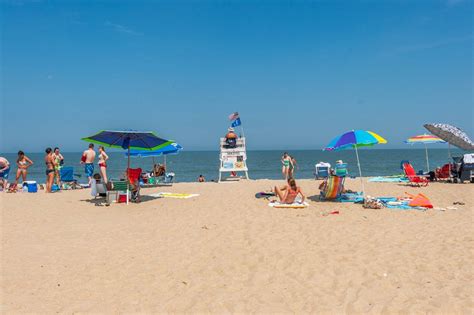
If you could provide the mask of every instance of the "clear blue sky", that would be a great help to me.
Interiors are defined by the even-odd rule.
[[[1,134],[0,152],[41,151],[47,146],[60,146],[66,151],[80,150],[86,145],[79,139],[102,129],[136,129],[153,130],[163,137],[176,140],[187,149],[216,149],[219,136],[223,135],[228,125],[227,116],[234,111],[240,112],[250,148],[303,149],[319,149],[344,130],[365,129],[375,131],[388,139],[390,147],[404,147],[403,139],[424,132],[423,122],[447,122],[461,127],[473,138],[473,0],[370,1],[53,1],[1,0]]]

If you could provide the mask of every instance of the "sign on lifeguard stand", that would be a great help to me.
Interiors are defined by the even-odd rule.
[[[249,179],[248,173],[246,149],[245,137],[241,137],[236,139],[236,147],[230,148],[225,138],[220,138],[220,161],[219,178],[219,182],[221,182],[223,173],[235,173],[237,176],[239,172],[245,172],[245,178]],[[232,176],[227,179],[240,179],[240,177],[236,176]]]

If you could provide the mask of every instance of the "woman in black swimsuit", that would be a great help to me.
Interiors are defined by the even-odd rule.
[[[55,172],[54,167],[54,163],[53,158],[52,149],[48,147],[45,151],[46,154],[44,160],[45,160],[46,168],[46,178],[47,176],[46,183],[46,193],[48,193],[52,192],[52,187],[54,179]]]

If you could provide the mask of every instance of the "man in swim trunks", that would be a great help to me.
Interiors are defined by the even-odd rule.
[[[7,159],[3,157],[0,157],[0,181],[4,182],[3,183],[3,190],[6,191],[8,180],[9,173],[10,169],[10,165]]]
[[[84,164],[86,176],[87,176],[89,181],[89,185],[91,185],[93,173],[94,171],[94,161],[96,156],[96,152],[94,150],[94,144],[90,143],[92,144],[89,144],[89,148],[83,152],[83,154],[81,158],[81,164]]]

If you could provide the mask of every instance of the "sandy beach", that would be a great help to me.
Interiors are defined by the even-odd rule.
[[[142,195],[148,195],[161,191],[201,194],[195,198],[179,199],[143,197],[141,204],[114,204],[109,207],[90,199],[89,190],[66,191],[49,195],[42,193],[0,194],[2,217],[2,313],[95,313],[99,312],[280,313],[427,313],[472,314],[474,309],[473,294],[474,258],[473,225],[474,185],[434,183],[425,188],[414,188],[392,183],[366,183],[366,189],[371,196],[401,196],[405,193],[424,192],[436,207],[457,209],[420,211],[414,210],[367,210],[356,204],[317,201],[319,181],[303,180],[297,182],[309,198],[309,207],[305,209],[275,209],[268,206],[265,200],[255,198],[254,194],[284,181],[253,180],[234,183],[180,183],[168,188],[142,189]],[[359,180],[347,180],[346,188],[360,190]],[[325,215],[337,209],[339,214]],[[453,205],[458,200],[466,205]]]

